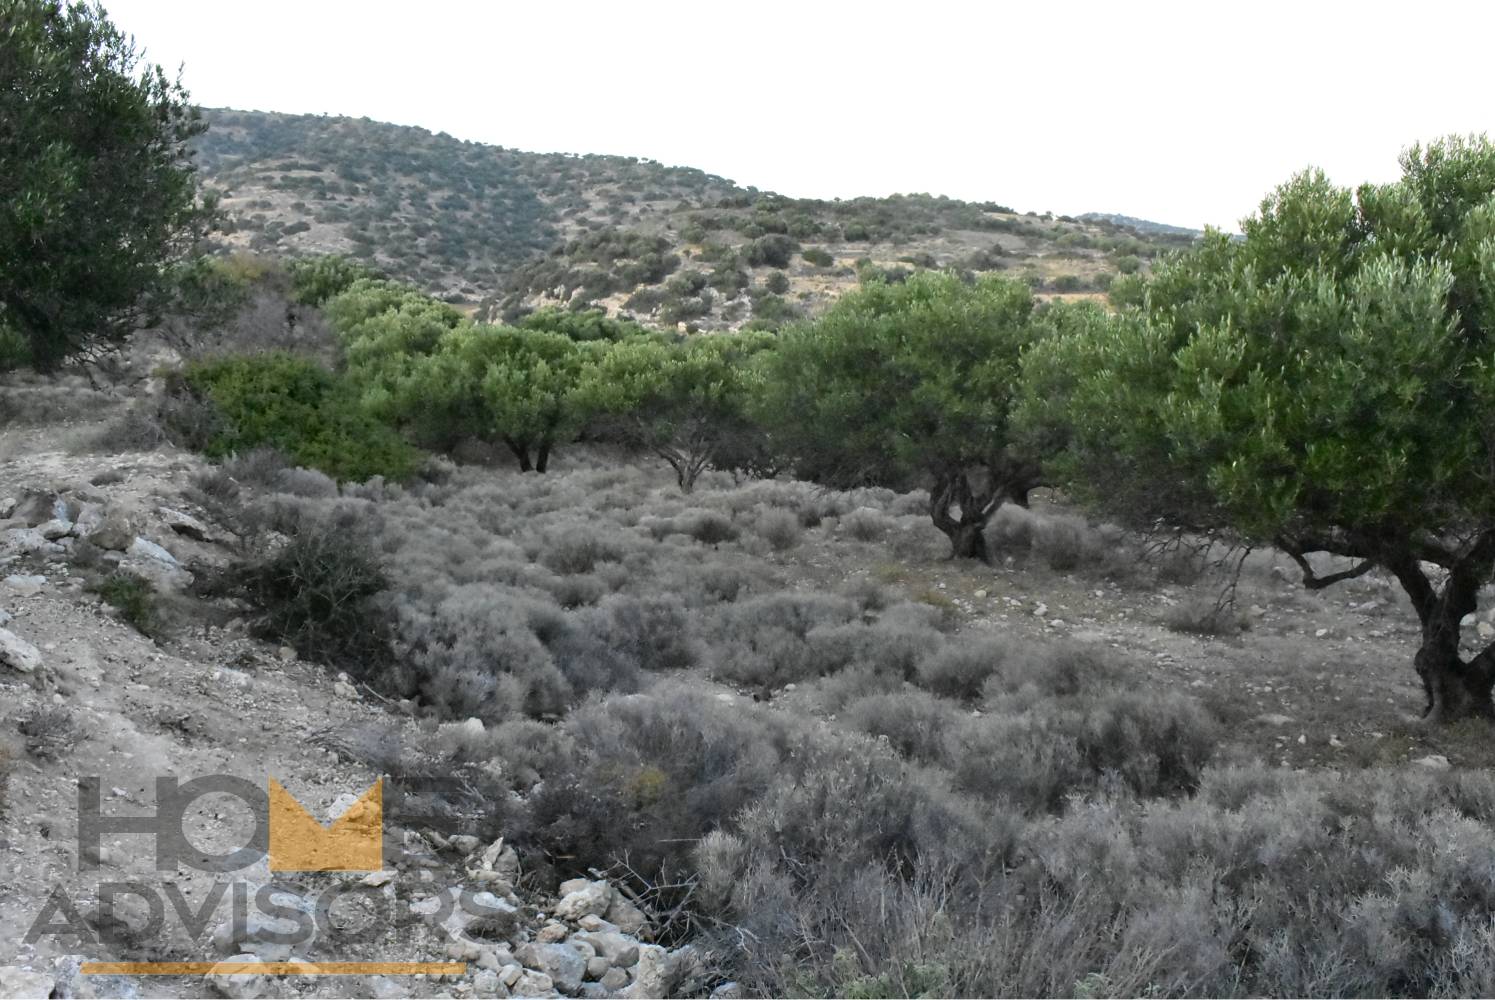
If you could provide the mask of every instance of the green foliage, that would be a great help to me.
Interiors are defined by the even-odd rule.
[[[414,470],[418,454],[387,426],[370,416],[361,406],[349,384],[305,359],[283,353],[271,353],[252,357],[233,357],[189,366],[180,377],[181,387],[209,405],[217,421],[202,450],[211,457],[220,458],[265,446],[279,450],[296,463],[321,470],[341,480],[364,480],[376,475],[402,480]]]
[[[204,128],[181,85],[168,79],[159,67],[141,63],[132,42],[109,22],[101,8],[43,0],[13,0],[0,9],[0,36],[5,39],[0,69],[0,237],[0,330],[0,363],[51,368],[79,352],[117,347],[166,297],[162,268],[184,257],[211,217],[198,195],[187,144]]]
[[[611,417],[628,441],[656,452],[672,466],[682,489],[689,492],[700,472],[718,462],[729,449],[754,433],[745,413],[757,379],[749,359],[773,346],[770,339],[751,334],[726,334],[690,339],[678,344],[655,339],[641,339],[613,347],[588,371],[579,388],[586,410]]]
[[[571,312],[551,307],[538,310],[516,323],[519,329],[559,334],[578,342],[591,342],[595,341],[616,342],[648,335],[649,331],[634,321],[610,318],[602,309],[591,309],[578,312]]]
[[[823,268],[830,267],[834,264],[834,259],[831,254],[822,248],[816,247],[811,247],[803,250],[800,255],[805,262],[814,266]]]
[[[572,440],[587,420],[588,411],[579,388],[588,367],[607,349],[603,342],[580,343],[563,334],[544,331],[464,324],[443,335],[432,353],[412,363],[408,375],[398,381],[390,398],[394,414],[449,438],[469,436],[505,445],[513,452],[522,470],[545,472],[552,448]]]
[[[121,617],[143,635],[154,636],[160,634],[162,623],[154,591],[149,581],[139,576],[125,571],[116,571],[89,586],[92,592],[98,594],[105,602],[118,611]]]
[[[787,235],[777,234],[770,234],[751,241],[743,250],[744,261],[751,266],[766,266],[776,268],[785,268],[789,266],[793,255],[799,248],[798,243]]]
[[[951,274],[922,272],[897,285],[874,283],[842,298],[818,322],[786,332],[779,349],[771,353],[758,413],[805,475],[836,484],[871,483],[903,488],[929,483],[940,489],[961,484],[988,495],[986,501],[959,503],[963,513],[988,516],[987,503],[1025,481],[1027,461],[1009,448],[1008,411],[1016,395],[1020,354],[1039,337],[1031,293],[1023,285],[995,276],[967,284]],[[970,483],[968,471],[981,468],[985,484]]]
[[[1245,224],[1243,241],[1212,232],[1193,253],[1157,265],[1140,307],[1107,324],[1087,324],[1034,349],[1023,422],[1041,436],[1072,435],[1063,468],[1093,498],[1134,521],[1163,518],[1195,528],[1227,528],[1296,552],[1329,551],[1390,568],[1407,590],[1426,627],[1419,662],[1433,709],[1488,704],[1489,666],[1457,658],[1458,625],[1495,563],[1495,458],[1488,432],[1495,408],[1495,149],[1485,139],[1454,139],[1406,152],[1400,182],[1351,191],[1334,187],[1320,171],[1305,171],[1277,189]],[[1433,561],[1452,572],[1440,591],[1418,566]],[[1434,678],[1458,676],[1468,693]]]
[[[383,276],[364,264],[337,255],[323,255],[313,257],[294,259],[288,265],[292,283],[292,296],[295,301],[304,305],[319,306],[345,291],[357,281],[368,279],[378,280]]]

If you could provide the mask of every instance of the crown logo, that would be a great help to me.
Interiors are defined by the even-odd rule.
[[[378,780],[339,817],[325,828],[272,776],[268,784],[269,867],[271,871],[376,871],[382,869],[382,778]]]

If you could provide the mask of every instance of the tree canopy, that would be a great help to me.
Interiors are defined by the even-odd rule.
[[[1106,506],[1136,521],[1161,518],[1189,530],[1223,530],[1277,545],[1300,563],[1307,585],[1318,588],[1382,566],[1407,592],[1423,626],[1416,666],[1427,690],[1429,711],[1441,718],[1491,710],[1495,645],[1466,658],[1460,655],[1460,625],[1495,568],[1495,150],[1485,139],[1452,138],[1406,151],[1400,181],[1350,190],[1335,187],[1318,170],[1301,173],[1276,190],[1244,224],[1244,240],[1212,232],[1196,250],[1157,268],[1137,306],[1102,328],[1060,335],[1036,347],[1026,361],[1021,421],[1031,438],[1069,443],[1061,465],[1069,480]],[[1329,571],[1309,558],[1318,552],[1349,558],[1351,564]]]
[[[878,484],[897,488],[930,487],[933,523],[950,537],[955,555],[986,558],[982,529],[1003,501],[1024,502],[1040,476],[1033,457],[1012,446],[1008,431],[1009,408],[1016,397],[1020,355],[1037,339],[1044,325],[1035,319],[1033,298],[1027,286],[1001,277],[984,277],[968,284],[951,274],[924,272],[896,285],[875,282],[842,298],[817,321],[787,331],[768,361],[757,414],[803,476],[836,485]]]
[[[730,455],[738,455],[757,433],[747,417],[749,399],[759,385],[752,359],[758,353],[772,348],[773,338],[762,334],[744,333],[696,337],[678,344],[661,338],[638,338],[611,346],[588,371],[580,389],[591,412],[610,418],[626,442],[656,452],[672,467],[682,490],[689,493],[703,469],[724,464]]]
[[[0,223],[0,365],[22,363],[48,369],[77,354],[117,346],[158,303],[164,289],[163,266],[182,258],[202,232],[211,213],[199,198],[187,143],[204,129],[183,88],[157,66],[141,64],[132,42],[114,28],[100,7],[54,0],[11,0],[0,9]]]

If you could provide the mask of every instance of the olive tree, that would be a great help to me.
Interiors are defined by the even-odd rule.
[[[1308,588],[1321,588],[1380,568],[1403,587],[1422,625],[1416,663],[1434,719],[1492,714],[1495,645],[1461,651],[1461,625],[1495,570],[1495,148],[1482,138],[1451,138],[1405,152],[1399,181],[1346,191],[1313,170],[1296,176],[1267,197],[1238,240],[1212,232],[1194,251],[1157,267],[1138,306],[1103,327],[1051,337],[1028,355],[1019,423],[1039,440],[1067,445],[1060,469],[1098,503],[1134,520],[1163,519],[1186,530],[1223,531],[1276,546],[1296,560]]]
[[[163,302],[169,290],[164,267],[183,259],[203,232],[212,213],[199,197],[188,143],[205,128],[180,83],[170,80],[159,67],[141,63],[132,42],[109,22],[100,7],[54,0],[9,0],[0,6],[0,272],[0,360],[49,369],[72,357],[116,346]]]
[[[772,346],[772,338],[761,334],[745,333],[699,337],[676,343],[657,338],[638,338],[612,346],[585,377],[581,389],[589,407],[629,443],[653,451],[671,465],[682,492],[691,492],[701,471],[721,464],[724,457],[755,432],[745,413],[756,382],[752,356]]]
[[[984,527],[1003,502],[1026,504],[1029,492],[1041,482],[1039,465],[1027,452],[1013,447],[1008,434],[1009,410],[1015,398],[1021,356],[1043,329],[1027,286],[993,275],[967,283],[953,275],[924,271],[899,284],[872,283],[843,297],[817,321],[789,330],[768,358],[757,413],[803,476],[842,487],[873,483],[897,488],[929,487],[932,522],[951,540],[954,556],[987,559]]]
[[[392,393],[390,412],[411,423],[439,426],[444,433],[467,435],[506,446],[514,455],[521,471],[545,473],[553,448],[574,438],[587,420],[588,411],[578,390],[587,370],[606,347],[601,343],[579,343],[561,334],[464,323],[443,335],[432,353],[419,357]]]

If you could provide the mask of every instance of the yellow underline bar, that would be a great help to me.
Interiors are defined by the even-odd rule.
[[[467,963],[373,962],[83,962],[80,971],[86,975],[229,975],[240,974],[287,975],[417,975],[465,974]]]

